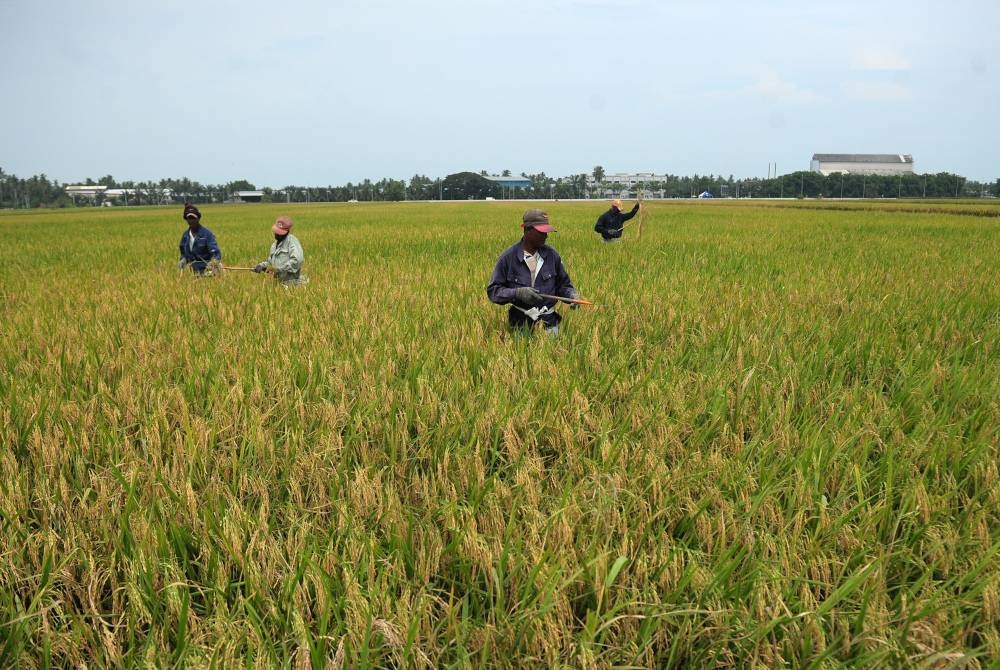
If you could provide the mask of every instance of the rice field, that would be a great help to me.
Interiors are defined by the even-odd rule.
[[[508,334],[504,308],[489,303],[484,291],[498,253],[518,239],[523,202],[203,206],[203,224],[215,233],[228,265],[248,266],[266,258],[274,216],[289,213],[305,250],[309,286],[288,290],[250,272],[201,279],[176,270],[182,207],[0,212],[8,256],[0,268],[0,667],[561,668],[996,667],[1000,653],[1000,206],[905,203],[845,207],[685,201],[649,203],[641,238],[604,246],[592,229],[603,202],[542,202],[558,232],[549,236],[581,294],[597,305],[566,312],[560,336]]]

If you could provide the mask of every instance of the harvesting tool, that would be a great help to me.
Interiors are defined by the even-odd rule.
[[[552,295],[548,294],[540,294],[542,297],[559,301],[569,304],[584,305],[593,305],[595,304],[591,301],[583,299],[569,298],[561,296]]]

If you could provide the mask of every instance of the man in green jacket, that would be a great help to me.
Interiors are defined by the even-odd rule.
[[[304,254],[302,246],[296,237],[289,232],[294,222],[287,216],[279,216],[272,228],[275,240],[271,246],[267,260],[257,264],[254,268],[254,272],[267,272],[273,275],[277,281],[287,286],[308,284],[308,277],[302,275],[301,271],[304,260]]]

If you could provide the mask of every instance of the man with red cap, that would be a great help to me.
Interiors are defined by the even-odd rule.
[[[596,222],[594,230],[602,236],[603,243],[613,243],[619,241],[622,236],[622,232],[625,222],[634,217],[640,208],[640,203],[637,202],[630,212],[626,214],[622,212],[622,204],[620,199],[612,200],[610,209],[601,215]]]
[[[274,241],[271,246],[267,260],[257,264],[253,269],[254,273],[269,272],[281,283],[286,286],[306,284],[309,279],[301,274],[301,270],[304,259],[304,253],[301,245],[297,238],[289,232],[294,222],[287,216],[278,216],[272,230]]]
[[[560,255],[551,247],[546,244],[547,234],[556,231],[550,224],[547,213],[539,209],[528,209],[522,217],[523,237],[501,254],[494,269],[491,280],[486,290],[490,300],[497,304],[509,304],[508,320],[511,327],[530,330],[537,321],[541,321],[546,332],[550,334],[558,333],[561,316],[554,308],[557,301],[545,295],[576,299],[580,297],[562,263]]]
[[[213,265],[217,266],[221,260],[221,251],[212,232],[200,224],[201,214],[197,207],[190,203],[186,203],[184,208],[183,217],[189,228],[182,235],[179,246],[180,256],[178,266],[181,270],[189,268],[197,274],[204,274],[209,264],[214,261]]]

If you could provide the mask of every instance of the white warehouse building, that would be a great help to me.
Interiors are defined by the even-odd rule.
[[[914,172],[914,164],[912,155],[906,154],[821,154],[817,153],[813,155],[810,166],[810,170],[826,176],[835,173],[889,175],[910,174]]]
[[[671,178],[667,175],[657,175],[653,173],[616,173],[612,174],[605,174],[601,182],[597,182],[593,175],[586,175],[586,180],[588,187],[592,187],[602,185],[606,187],[619,187],[630,188],[639,184],[652,182],[665,181]]]
[[[659,197],[663,197],[663,191],[648,191],[649,184],[668,181],[671,177],[667,175],[658,175],[654,173],[615,173],[613,174],[605,174],[602,181],[598,182],[591,174],[586,175],[586,183],[588,191],[602,197],[630,197],[642,187],[643,192],[654,197],[655,193],[659,192]]]

